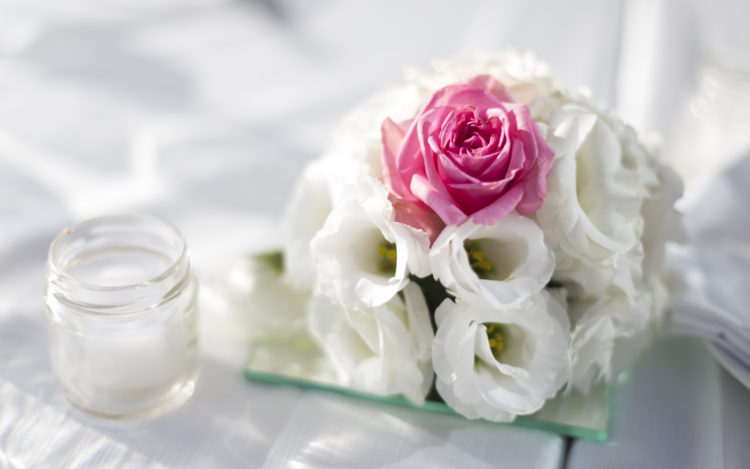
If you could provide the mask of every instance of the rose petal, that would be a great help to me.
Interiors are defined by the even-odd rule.
[[[405,133],[400,126],[393,122],[390,118],[386,118],[381,127],[383,150],[382,158],[383,162],[383,178],[388,184],[390,190],[401,198],[408,199],[414,198],[409,192],[407,186],[402,177],[402,173],[399,169],[397,162],[397,156],[405,137]]]
[[[434,186],[424,177],[420,175],[413,175],[411,182],[410,189],[415,196],[424,202],[437,213],[440,218],[447,224],[460,224],[468,218],[466,214],[458,207],[453,199],[446,191],[442,192]]]
[[[450,184],[446,187],[451,195],[467,213],[472,213],[489,205],[498,197],[503,194],[514,181],[512,175],[506,179],[498,181],[473,183],[460,183]]]
[[[465,106],[473,106],[479,110],[483,110],[492,107],[497,107],[501,102],[491,93],[468,84],[463,84],[446,87],[436,92],[425,107],[425,109],[431,109],[439,107],[446,107],[453,108]]]
[[[468,80],[465,84],[449,86],[437,91],[424,108],[428,109],[439,106],[449,106],[456,107],[462,105],[467,105],[485,109],[489,107],[495,107],[492,105],[488,105],[488,100],[496,103],[507,102],[514,102],[503,85],[489,75],[478,75]]]
[[[481,180],[473,176],[460,167],[449,157],[445,154],[441,152],[439,147],[433,137],[430,137],[428,141],[432,150],[436,153],[440,164],[437,166],[438,172],[442,180],[457,181],[464,183],[477,184],[482,182]]]
[[[484,154],[463,155],[459,154],[446,154],[457,166],[462,168],[468,173],[474,176],[479,180],[486,180],[483,176],[489,166],[499,159],[503,160],[507,160],[507,155],[509,152],[504,148],[495,150],[491,153],[488,147],[487,151],[490,153]]]
[[[438,215],[428,207],[422,201],[410,201],[401,199],[392,200],[395,217],[395,221],[422,230],[428,235],[430,242],[434,241],[443,229],[445,225]]]
[[[523,188],[520,186],[514,186],[488,206],[473,213],[472,219],[476,224],[491,225],[496,223],[514,210],[523,197]]]
[[[477,75],[469,80],[467,83],[472,86],[489,91],[492,94],[501,102],[513,102],[514,100],[506,90],[505,86],[489,75]]]

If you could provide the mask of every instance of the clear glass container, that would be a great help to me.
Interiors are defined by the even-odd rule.
[[[197,309],[198,282],[192,273],[185,239],[176,227],[161,218],[143,214],[124,214],[96,218],[63,230],[51,244],[47,267],[45,296],[51,363],[64,394],[75,405],[85,411],[107,417],[126,417],[152,415],[180,404],[192,395],[198,370]]]

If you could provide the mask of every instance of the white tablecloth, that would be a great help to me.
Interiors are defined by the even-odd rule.
[[[56,388],[48,360],[42,298],[47,245],[62,227],[91,216],[125,210],[143,210],[166,216],[185,232],[200,276],[208,277],[236,255],[273,243],[278,216],[303,165],[320,154],[336,122],[346,110],[397,75],[402,64],[427,64],[429,59],[513,46],[531,49],[550,63],[565,83],[588,85],[603,102],[616,105],[625,2],[517,2],[367,2],[280,0],[38,1],[6,0],[0,3],[0,467],[452,467],[563,467],[568,440],[554,434],[422,413],[315,392],[250,383],[243,379],[236,356],[224,349],[206,310],[200,323],[204,338],[203,365],[195,396],[179,410],[147,422],[109,422],[91,418],[70,407]],[[749,456],[740,436],[750,433],[748,391],[729,378],[697,342],[680,340],[661,343],[615,394],[611,443],[571,442],[570,467],[704,467],[720,460],[730,467]]]

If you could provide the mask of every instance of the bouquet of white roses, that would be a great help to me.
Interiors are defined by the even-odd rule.
[[[447,404],[466,417],[505,421],[538,411],[547,400],[572,388],[585,392],[598,379],[612,380],[661,323],[669,296],[663,279],[665,243],[680,234],[680,221],[672,205],[682,192],[678,177],[656,159],[631,128],[583,94],[568,93],[552,79],[547,66],[526,53],[507,52],[490,58],[439,62],[432,71],[408,70],[403,80],[373,97],[347,117],[334,135],[331,150],[305,169],[286,216],[282,251],[274,258],[279,269],[256,270],[248,302],[263,324],[253,325],[261,336],[309,337],[321,358],[307,374],[344,386],[381,395],[403,395],[419,405],[433,387]],[[256,300],[271,295],[285,302],[283,310],[271,311]]]

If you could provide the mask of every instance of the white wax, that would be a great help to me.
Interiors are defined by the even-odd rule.
[[[175,314],[172,320],[166,323],[153,325],[147,329],[129,326],[105,336],[82,335],[66,330],[57,331],[52,344],[56,351],[53,355],[56,371],[63,385],[93,407],[99,407],[157,400],[174,386],[179,385],[182,377],[190,377],[196,356],[195,350],[191,350],[191,337],[180,314]]]

